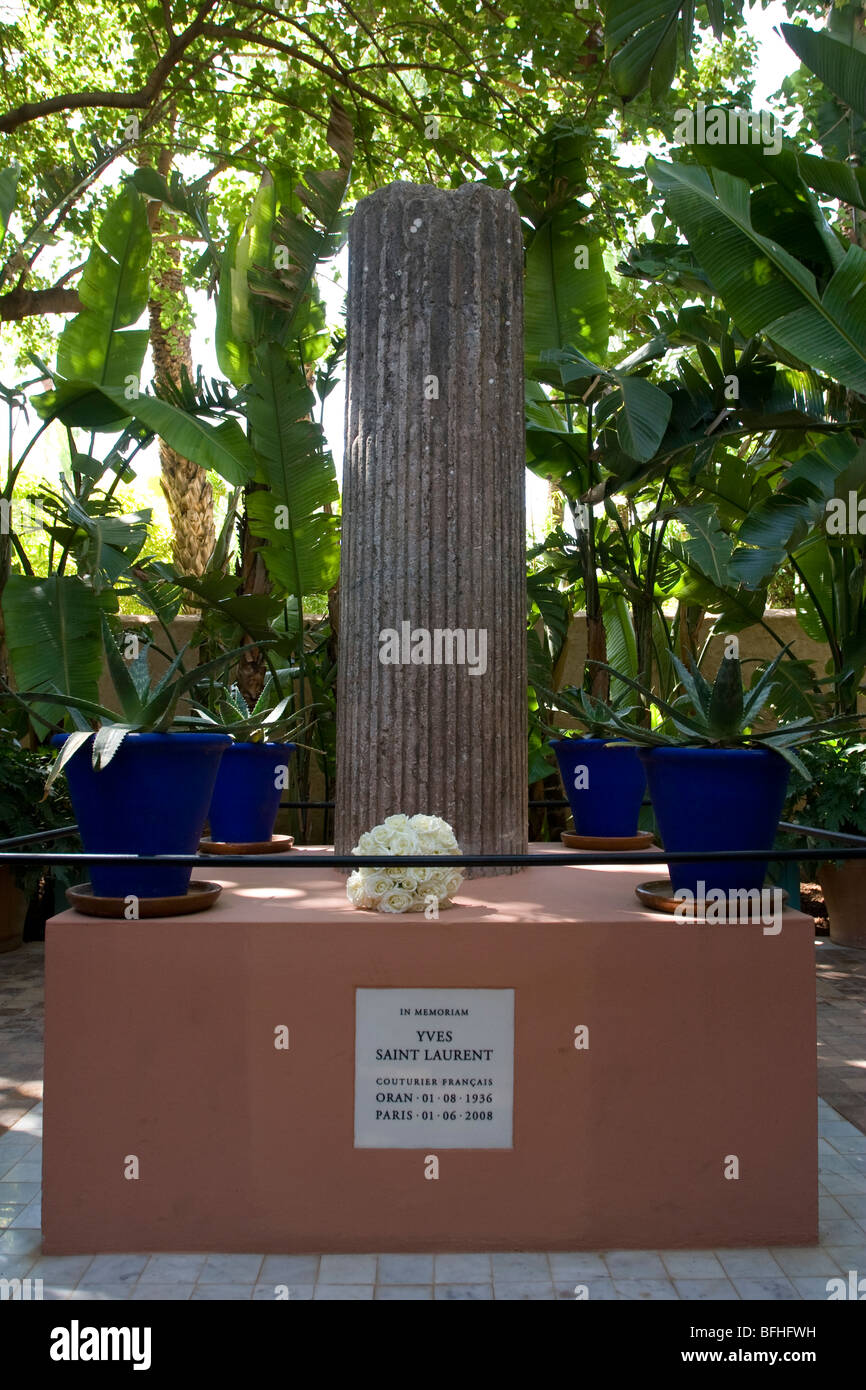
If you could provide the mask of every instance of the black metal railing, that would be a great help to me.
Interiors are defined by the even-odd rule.
[[[656,848],[638,851],[575,851],[553,848],[540,852],[521,854],[410,855],[399,856],[379,855],[353,856],[293,849],[282,854],[247,855],[171,854],[154,855],[90,853],[83,851],[30,851],[23,846],[45,843],[79,834],[75,825],[0,840],[0,866],[44,867],[83,864],[118,865],[126,863],[140,865],[251,867],[309,867],[356,868],[368,866],[409,867],[530,867],[684,863],[743,860],[785,862],[860,859],[866,857],[866,837],[781,821],[779,832],[833,842],[828,848],[811,847],[763,850],[712,850],[669,852]],[[298,809],[324,803],[291,803]]]

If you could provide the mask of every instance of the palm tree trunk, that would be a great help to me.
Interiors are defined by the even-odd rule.
[[[159,450],[162,489],[167,501],[173,531],[172,550],[175,564],[182,574],[199,576],[204,573],[215,545],[214,505],[212,488],[205,471],[160,440]],[[180,383],[183,368],[192,376],[192,362],[189,332],[180,324],[172,321],[178,307],[186,303],[176,218],[166,213],[159,203],[153,202],[150,208],[151,230],[159,233],[166,256],[151,279],[152,293],[149,302],[150,337],[155,379]],[[163,147],[158,158],[158,171],[166,177],[172,161],[172,151]]]

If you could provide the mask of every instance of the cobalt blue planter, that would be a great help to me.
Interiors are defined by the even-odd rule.
[[[209,815],[211,839],[234,844],[267,842],[272,836],[280,802],[286,783],[286,773],[289,760],[296,747],[294,743],[244,743],[234,742],[226,751],[221,762],[211,801]]]
[[[744,749],[669,747],[640,749],[640,757],[646,769],[649,789],[664,850],[672,852],[697,852],[709,850],[765,850],[770,857],[787,789],[789,766],[780,755],[769,749]],[[761,889],[768,861],[731,860],[681,863],[668,865],[674,892],[686,889],[700,899],[699,882],[704,882],[704,892]]]
[[[192,854],[197,852],[221,758],[231,742],[227,735],[194,733],[135,733],[126,736],[108,766],[98,771],[92,767],[92,742],[77,750],[64,769],[85,851],[97,853]],[[186,895],[192,867],[90,865],[88,877],[97,896],[150,898]],[[66,734],[50,740],[56,747],[63,744]]]
[[[626,742],[591,738],[552,740],[564,787],[572,813],[576,833],[580,835],[617,838],[634,836],[637,832],[639,814],[646,786],[646,777],[635,747]]]

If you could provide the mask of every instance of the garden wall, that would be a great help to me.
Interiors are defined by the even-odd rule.
[[[823,667],[828,658],[828,650],[825,644],[814,641],[803,633],[793,609],[770,610],[765,612],[765,621],[785,645],[791,643],[794,655],[800,658],[815,661],[817,674],[823,674]],[[570,627],[566,645],[566,652],[561,685],[581,684],[587,648],[585,614],[581,612],[575,615]],[[768,660],[778,654],[780,648],[763,626],[754,625],[739,633],[740,656],[743,661]],[[716,672],[724,650],[724,638],[720,636],[712,640],[704,672],[708,676]],[[701,629],[701,641],[712,625],[712,619],[705,621]]]

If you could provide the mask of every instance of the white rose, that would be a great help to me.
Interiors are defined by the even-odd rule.
[[[440,854],[445,853],[452,854],[458,852],[458,845],[452,831],[444,822],[440,822],[439,826],[424,833],[420,838],[423,845],[423,852],[431,854]]]
[[[389,844],[392,855],[411,855],[421,852],[417,836],[411,829],[401,828],[391,832],[389,838]]]
[[[414,893],[418,889],[419,883],[419,875],[423,870],[404,867],[392,870],[395,882],[402,888],[407,891]]]
[[[391,836],[395,832],[407,829],[409,825],[408,817],[404,814],[397,814],[385,818],[383,824]]]
[[[443,822],[437,817],[418,814],[414,816],[410,819],[409,824],[414,831],[420,835],[425,835],[434,831]]]
[[[462,872],[458,870],[452,870],[445,879],[444,888],[445,895],[450,898],[456,894],[464,880],[464,876]]]
[[[359,839],[358,843],[352,852],[358,854],[376,855],[390,852],[390,834],[380,825],[362,835]]]
[[[354,871],[350,876],[347,882],[347,895],[353,906],[360,908],[372,908],[375,904],[375,900],[368,895],[366,882],[359,871]]]
[[[450,853],[454,853],[459,851],[458,843],[451,828],[444,824],[435,832],[434,839],[436,844],[440,846],[443,852]]]
[[[367,882],[367,889],[370,895],[378,899],[394,889],[396,881],[391,871],[382,871],[375,869],[370,872]]]
[[[403,913],[411,909],[413,899],[413,895],[401,889],[394,888],[381,898],[378,904],[379,911],[390,913]]]

